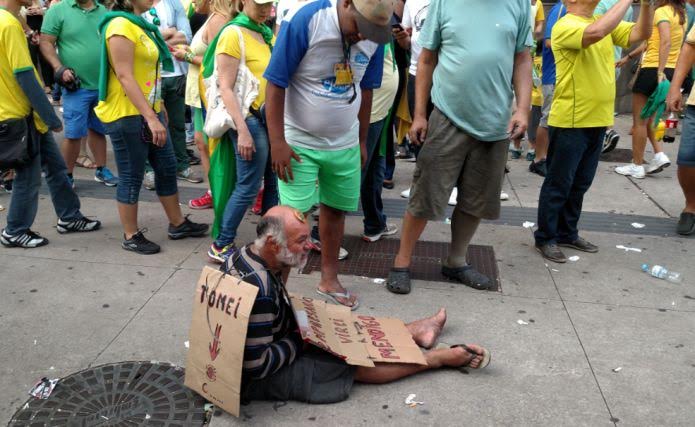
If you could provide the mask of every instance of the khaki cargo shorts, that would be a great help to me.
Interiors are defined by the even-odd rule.
[[[498,219],[500,214],[500,198],[508,150],[509,139],[490,142],[476,140],[454,125],[439,109],[435,108],[429,120],[427,138],[418,156],[407,211],[415,217],[430,220],[441,220],[445,218],[448,199],[455,185],[458,189],[458,196],[456,208],[466,213],[482,219]]]

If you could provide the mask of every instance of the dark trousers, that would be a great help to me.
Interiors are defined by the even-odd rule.
[[[177,171],[181,171],[186,170],[189,166],[189,158],[186,149],[185,124],[185,101],[184,97],[178,94],[180,84],[185,86],[186,75],[171,77],[165,77],[161,79],[162,91],[162,99],[166,108],[169,120],[168,124],[168,128],[177,162]]]
[[[561,242],[574,242],[578,237],[577,225],[581,214],[584,195],[591,185],[596,172],[606,128],[558,128],[550,126],[549,131],[550,142],[547,159],[548,171],[540,192],[538,212],[538,229],[535,233],[536,245]]]
[[[385,158],[380,155],[380,149],[381,135],[385,120],[381,120],[370,124],[367,139],[367,162],[362,171],[360,196],[364,218],[364,232],[368,235],[373,235],[384,231],[386,227],[386,217],[383,212],[382,189],[384,179],[385,163]]]

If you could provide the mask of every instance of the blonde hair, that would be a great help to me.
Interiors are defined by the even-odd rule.
[[[241,0],[210,0],[209,12],[212,14],[214,13],[222,16],[230,20],[237,16],[242,9]]]

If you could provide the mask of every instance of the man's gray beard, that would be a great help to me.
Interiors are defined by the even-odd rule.
[[[280,262],[284,265],[291,268],[297,267],[301,271],[306,265],[308,261],[308,254],[295,254],[290,251],[287,246],[283,246],[280,252],[277,257]]]

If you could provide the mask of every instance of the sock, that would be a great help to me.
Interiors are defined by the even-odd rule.
[[[451,221],[452,239],[450,246],[449,255],[445,263],[448,267],[455,268],[467,265],[466,258],[466,254],[470,243],[480,223],[481,219],[463,212],[455,208]]]

